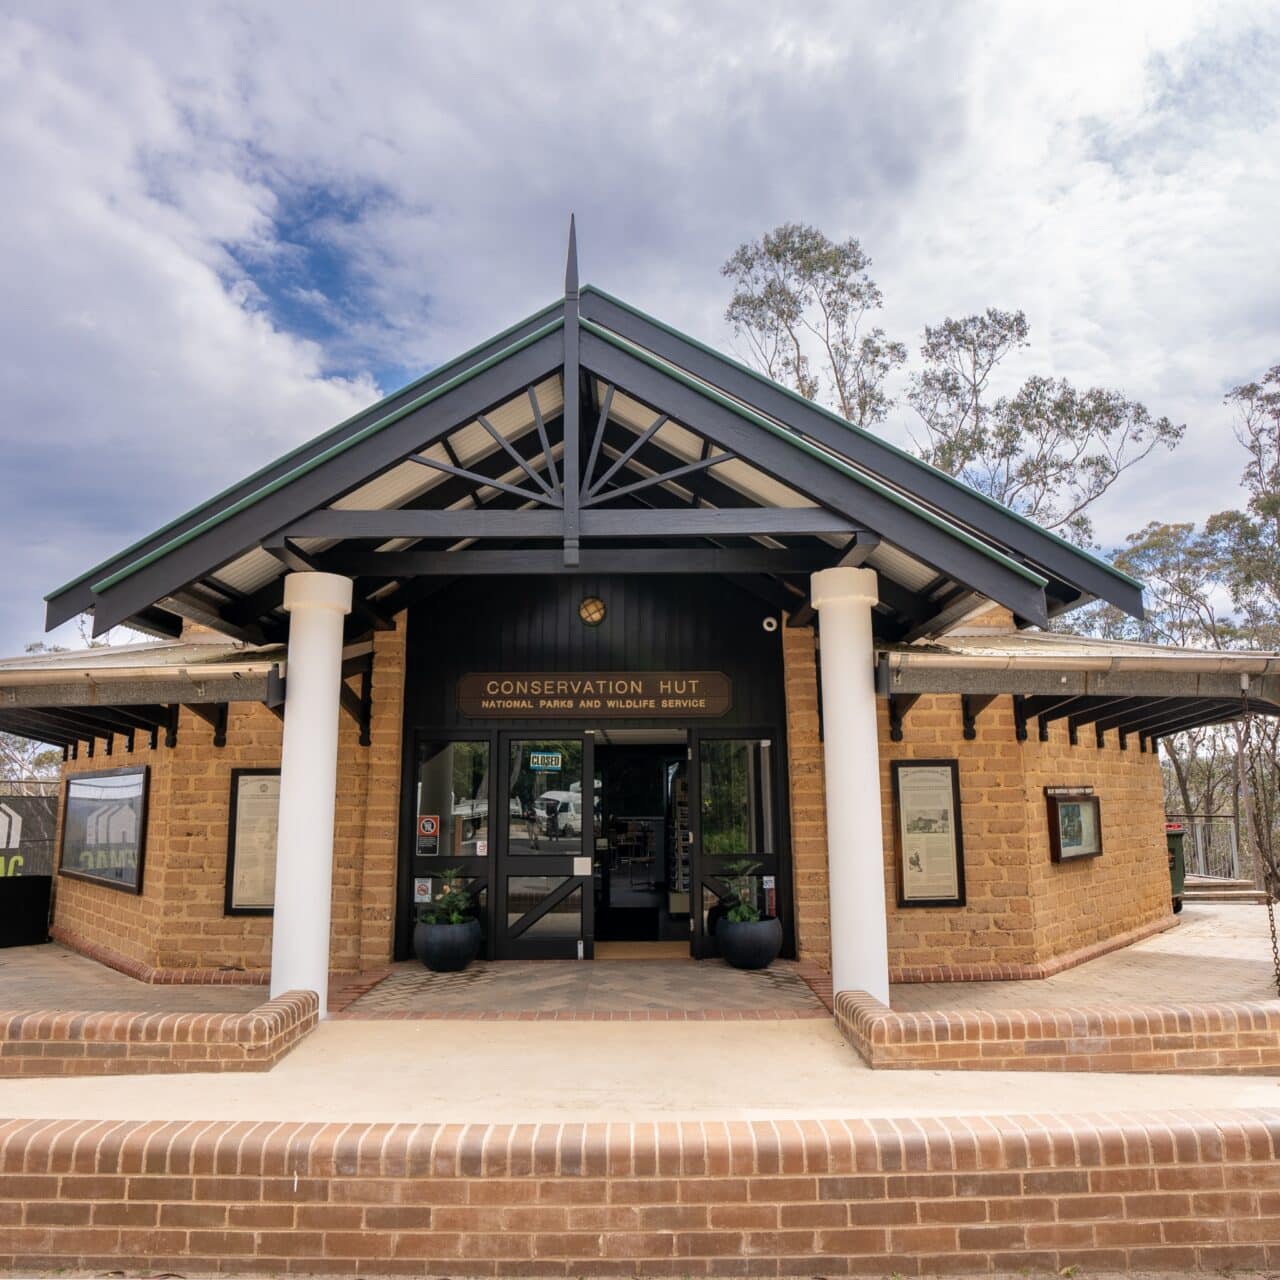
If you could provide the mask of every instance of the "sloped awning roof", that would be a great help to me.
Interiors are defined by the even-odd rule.
[[[33,654],[0,660],[0,731],[68,748],[121,735],[165,736],[171,745],[176,732],[177,708],[184,706],[213,725],[217,735],[225,732],[225,707],[235,702],[260,702],[278,711],[283,701],[283,683],[287,676],[287,653],[284,644],[249,646],[209,632],[196,631],[181,639]],[[360,676],[358,696],[344,681],[343,704],[364,731],[367,726],[368,674],[371,670],[371,644],[357,641],[343,649],[343,672],[346,677]]]
[[[1013,694],[1018,735],[1025,738],[1028,724],[1035,723],[1042,739],[1053,720],[1066,720],[1073,743],[1082,729],[1089,728],[1100,745],[1106,731],[1138,736],[1143,745],[1178,732],[1230,722],[1248,714],[1280,715],[1280,654],[1251,651],[1198,650],[1051,633],[952,634],[918,645],[882,645],[877,652],[877,691],[891,699],[891,721],[897,726],[920,694],[961,694],[967,729],[984,706],[1000,695]]]
[[[1074,737],[1080,727],[1143,734],[1149,741],[1186,728],[1229,722],[1246,712],[1280,715],[1280,654],[1240,651],[1221,652],[1102,640],[1055,633],[1002,633],[986,635],[954,634],[909,645],[882,642],[877,648],[878,693],[891,699],[891,715],[899,724],[921,693],[961,695],[969,722],[997,696],[1013,694],[1021,727],[1066,719]],[[288,669],[283,645],[247,646],[206,632],[182,639],[0,659],[0,731],[65,746],[120,734],[172,732],[175,706],[205,708],[237,701],[278,704]],[[356,642],[344,650],[344,669],[350,676],[368,671],[370,645]]]
[[[356,579],[352,636],[386,625],[397,611],[459,576],[475,574],[704,572],[728,575],[798,622],[808,621],[808,574],[837,563],[867,564],[878,572],[881,589],[876,631],[887,640],[936,636],[985,598],[1000,601],[1023,623],[1039,623],[1086,600],[1101,598],[1139,616],[1141,584],[874,436],[596,288],[578,291],[572,253],[564,298],[308,443],[50,594],[48,626],[91,610],[97,635],[118,622],[175,637],[187,618],[249,643],[283,638],[282,579],[289,569],[321,569]]]

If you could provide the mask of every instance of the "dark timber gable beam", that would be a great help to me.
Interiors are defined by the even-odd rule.
[[[196,533],[124,576],[113,575],[96,585],[97,597],[76,608],[50,601],[47,625],[55,625],[84,607],[94,607],[96,635],[231,560],[291,521],[328,504],[365,479],[379,473],[432,444],[442,436],[543,380],[562,360],[562,343],[558,325],[555,332],[544,332],[489,367],[473,372],[457,385],[442,384],[437,395],[347,444],[339,453],[318,459],[307,469],[257,501],[228,512],[215,526]]]
[[[123,620],[172,638],[189,617],[253,644],[282,635],[282,580],[245,592],[217,581],[218,570],[260,546],[286,568],[344,572],[356,578],[352,626],[386,628],[403,601],[437,588],[403,579],[445,579],[472,572],[706,572],[752,583],[800,622],[812,621],[805,578],[816,568],[865,562],[881,538],[933,569],[934,585],[914,592],[881,575],[880,633],[908,640],[934,633],[985,597],[1008,607],[1020,622],[1038,624],[1082,598],[1101,598],[1141,617],[1140,588],[1132,580],[874,436],[617,300],[579,284],[575,223],[571,217],[563,299],[325,433],[51,595],[48,626],[91,608],[96,636]],[[428,492],[393,511],[333,510],[331,503],[406,460],[445,473]],[[804,496],[815,506],[779,509],[732,486],[726,464],[741,460]],[[526,427],[506,437],[489,418],[493,410],[527,394],[534,415]],[[563,387],[559,442],[543,417],[534,387],[557,374]],[[472,422],[489,434],[494,450],[465,464],[449,437]],[[614,419],[617,392],[645,407],[653,418]],[[669,420],[702,440],[693,452],[661,430]],[[404,539],[415,545],[382,553],[382,543]],[[304,552],[306,538],[331,544],[325,551]],[[420,456],[440,444],[449,461]],[[483,546],[446,551],[474,539]]]
[[[699,432],[718,446],[750,458],[753,464],[824,506],[859,521],[930,566],[1011,609],[1017,615],[1043,626],[1049,622],[1042,580],[1017,572],[870,488],[855,489],[855,483],[826,464],[751,423],[740,414],[590,331],[582,332],[582,360],[600,378],[626,388],[630,395],[651,407],[661,403],[679,422],[696,422]]]
[[[753,404],[777,420],[791,424],[806,435],[871,472],[1007,546],[1021,550],[1029,562],[1094,597],[1104,599],[1136,617],[1142,617],[1141,587],[1067,544],[873,435],[858,429],[728,357],[681,334],[625,303],[589,285],[582,293],[581,314],[744,403]]]
[[[140,558],[153,553],[176,537],[190,532],[228,506],[245,501],[262,488],[280,480],[287,474],[429,393],[434,392],[470,368],[483,363],[549,325],[555,325],[563,316],[563,302],[560,299],[402,388],[280,458],[158,530],[50,595],[47,626],[51,628],[94,606],[92,582],[116,572]]]

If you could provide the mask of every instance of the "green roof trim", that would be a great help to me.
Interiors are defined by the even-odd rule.
[[[517,330],[546,316],[563,306],[563,299],[559,299],[540,310],[510,325],[501,332],[428,371],[339,423],[304,442],[186,512],[175,517],[160,527],[45,595],[47,601],[99,574],[111,564],[140,549],[146,542],[171,530],[203,509],[216,503],[244,485],[255,481],[277,466],[281,465],[322,441],[340,432],[362,417],[377,410],[394,398],[449,370],[463,366],[484,348],[501,341]]]
[[[842,427],[880,446],[983,502],[1094,564],[1120,581],[1141,591],[1145,585],[1101,557],[1044,528],[1020,513],[926,462],[884,438],[857,425],[833,411],[715,348],[593,285],[584,285],[582,294],[593,294],[699,350],[731,366],[738,371],[821,414]]]
[[[787,427],[759,413],[601,325],[584,318],[579,321],[585,330],[642,361],[738,416],[766,430],[842,474],[931,524],[1040,588],[1047,587],[1049,580],[903,494],[806,440]]]
[[[366,426],[204,520],[100,581],[92,584],[94,593],[102,593],[225,521],[395,423],[563,327],[565,320],[561,317],[545,325]]]

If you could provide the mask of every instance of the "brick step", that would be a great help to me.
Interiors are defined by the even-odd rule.
[[[1254,890],[1256,886],[1252,880],[1241,878],[1206,876],[1190,873],[1185,876],[1185,885],[1187,889],[1216,889],[1239,890]]]
[[[1186,887],[1183,897],[1184,902],[1205,902],[1263,904],[1267,901],[1266,894],[1254,888],[1244,889],[1215,889]]]

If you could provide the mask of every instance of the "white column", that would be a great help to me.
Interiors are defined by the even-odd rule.
[[[292,573],[286,578],[283,605],[290,617],[281,770],[270,991],[272,998],[291,989],[316,991],[322,1018],[327,1011],[335,798],[344,617],[351,611],[352,580],[329,573]]]
[[[819,615],[833,990],[863,990],[887,1005],[889,1000],[884,856],[871,611],[878,598],[876,573],[867,568],[835,567],[812,574],[811,600]]]

